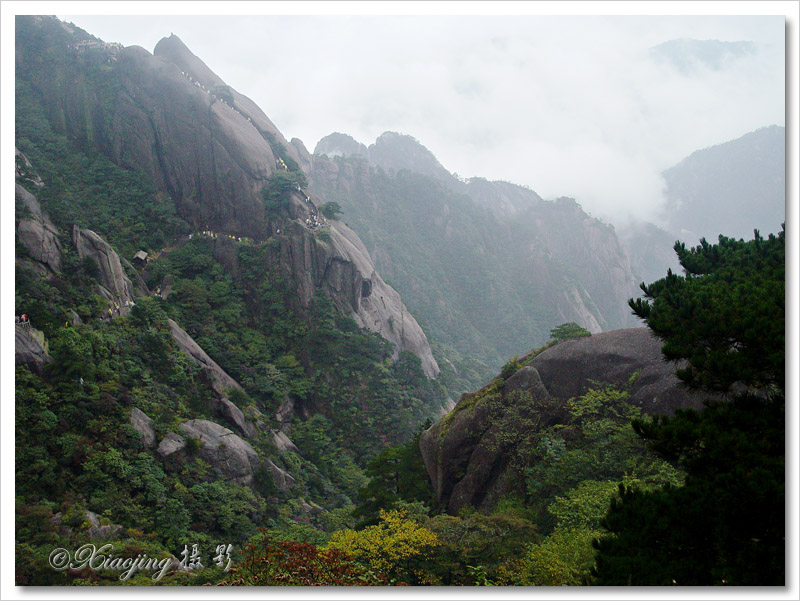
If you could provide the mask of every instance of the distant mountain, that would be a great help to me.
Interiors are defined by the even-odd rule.
[[[664,173],[667,202],[664,214],[664,222],[668,230],[676,232],[680,238],[688,243],[696,243],[702,236],[715,242],[719,234],[739,238],[751,239],[755,228],[765,235],[778,232],[785,219],[785,128],[774,125],[747,134],[735,140],[697,151]]]
[[[593,332],[636,325],[627,306],[627,298],[638,295],[635,279],[626,253],[612,227],[588,216],[572,198],[546,201],[529,189],[506,182],[491,182],[477,177],[465,182],[451,175],[428,150],[412,137],[388,132],[368,147],[340,134],[324,138],[316,147],[310,179],[311,189],[321,198],[339,203],[344,211],[343,217],[364,241],[379,270],[399,289],[431,340],[440,365],[449,365],[459,385],[480,383],[510,357],[547,340],[551,328],[572,320]]]
[[[685,38],[680,38],[667,41],[650,49],[651,57],[657,61],[671,64],[682,72],[689,73],[701,66],[715,70],[720,70],[729,62],[745,56],[754,54],[757,50],[756,43],[749,41],[726,42],[717,40],[700,40]]]

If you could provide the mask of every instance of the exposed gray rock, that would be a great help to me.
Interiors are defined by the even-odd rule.
[[[195,419],[180,424],[179,428],[183,433],[185,438],[199,439],[201,443],[200,453],[202,458],[214,467],[218,468],[226,479],[238,484],[248,486],[253,484],[253,473],[260,463],[258,455],[251,445],[228,429],[218,424],[207,420]]]
[[[32,258],[47,266],[54,273],[60,272],[62,257],[62,248],[58,238],[58,230],[52,223],[47,215],[42,209],[37,199],[21,185],[15,184],[15,191],[16,198],[28,212],[30,216],[18,216],[16,233],[18,241],[23,244]]]
[[[678,365],[666,362],[661,351],[662,344],[648,328],[631,328],[600,333],[590,337],[567,340],[556,345],[537,356],[528,364],[538,370],[543,384],[554,397],[566,399],[584,394],[592,382],[624,384],[637,372],[637,377],[630,387],[630,403],[637,405],[646,413],[671,415],[676,408],[700,408],[708,395],[687,389],[675,375]]]
[[[647,414],[671,414],[678,408],[701,408],[707,395],[687,390],[675,376],[676,366],[663,362],[660,342],[644,327],[600,333],[590,337],[563,341],[534,357],[498,387],[496,382],[475,393],[463,395],[456,408],[420,436],[420,450],[437,499],[452,514],[469,505],[488,510],[508,490],[509,464],[514,447],[514,430],[545,427],[567,422],[568,415],[564,408],[567,400],[581,395],[597,384],[612,384],[626,387],[630,393],[628,402],[638,406]]]
[[[179,348],[198,364],[209,379],[212,387],[217,395],[213,408],[219,415],[238,430],[243,436],[252,437],[256,432],[254,426],[247,420],[243,413],[227,396],[227,392],[232,389],[241,390],[241,386],[214,361],[205,352],[177,323],[170,319],[168,321],[171,333]]]
[[[297,138],[291,138],[291,144],[297,152],[299,159],[299,165],[304,173],[310,173],[312,165],[312,157],[301,140]]]
[[[269,469],[276,487],[281,491],[284,492],[295,485],[296,481],[289,473],[275,465],[273,462],[268,459],[265,460],[265,464]]]
[[[227,421],[233,424],[239,431],[243,435],[247,437],[254,437],[256,434],[256,430],[252,423],[247,421],[242,411],[231,401],[226,397],[222,396],[217,401],[216,408],[218,413]]]
[[[175,453],[183,450],[186,446],[186,441],[180,435],[173,433],[169,433],[160,442],[157,449],[157,453],[163,457],[167,457]]]
[[[365,159],[369,158],[369,151],[366,145],[358,142],[352,137],[346,134],[336,132],[323,137],[317,144],[314,150],[314,155],[325,155],[331,159],[338,156],[347,157],[353,156],[360,157]]]
[[[85,519],[80,531],[82,537],[87,538],[92,541],[105,541],[119,538],[124,534],[125,530],[121,525],[115,524],[93,512],[87,510],[84,514]],[[62,536],[68,536],[72,534],[75,529],[63,523],[63,517],[61,511],[52,516],[52,521],[58,533]]]
[[[52,358],[48,353],[48,346],[45,338],[43,332],[30,326],[15,325],[15,366],[28,365],[37,371],[41,370],[43,366],[50,362]]]
[[[154,447],[156,443],[156,433],[152,423],[152,419],[150,418],[143,412],[137,408],[133,408],[130,417],[130,424],[141,436],[143,445],[148,448]]]
[[[288,433],[295,415],[294,407],[295,403],[294,399],[290,396],[287,395],[279,406],[276,412],[276,419],[279,423],[280,431],[284,433]]]
[[[15,147],[15,177],[26,179],[38,187],[42,187],[44,185],[39,175],[34,171],[30,162],[24,154]]]
[[[135,268],[126,258],[121,257],[120,260],[127,273],[132,279],[132,283],[134,287],[134,292],[137,297],[149,296],[150,294],[149,290],[147,286],[137,270]]]
[[[295,445],[284,432],[280,431],[271,430],[274,446],[283,452],[287,451],[299,453],[299,449]]]
[[[430,379],[438,376],[439,368],[433,356],[426,336],[417,322],[402,302],[400,295],[383,281],[362,242],[348,226],[337,220],[330,220],[330,241],[322,243],[316,240],[314,235],[297,224],[287,230],[293,234],[281,238],[281,263],[287,271],[295,275],[295,283],[302,303],[308,306],[318,287],[326,287],[339,310],[351,316],[359,326],[377,333],[394,345],[393,358],[397,358],[401,350],[408,350],[420,357],[422,369]]]
[[[168,319],[171,333],[179,348],[191,358],[198,363],[209,376],[212,382],[212,386],[216,393],[221,396],[225,396],[228,389],[241,389],[241,386],[231,377],[214,361],[207,354],[174,320]]]
[[[123,269],[118,255],[105,240],[93,231],[86,229],[82,229],[75,225],[72,232],[73,243],[81,259],[88,257],[95,261],[99,267],[99,273],[98,278],[103,288],[112,295],[113,300],[121,305],[126,301],[134,301],[135,297],[132,283]]]

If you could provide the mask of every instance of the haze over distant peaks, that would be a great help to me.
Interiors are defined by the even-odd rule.
[[[716,40],[699,40],[687,38],[680,38],[667,41],[650,49],[650,54],[656,61],[670,63],[683,73],[689,73],[701,66],[715,70],[720,70],[733,60],[757,53],[757,45],[750,41],[743,41],[727,42]]]
[[[695,40],[688,38],[680,38],[675,40],[671,40],[650,48],[650,54],[656,61],[670,63],[683,73],[689,73],[701,66],[718,71],[734,60],[757,53],[757,47],[755,42],[742,41],[738,42],[722,42],[718,40]]]
[[[713,242],[721,234],[731,237],[751,239],[755,227],[764,235],[778,232],[785,217],[785,127],[774,125],[747,134],[737,139],[694,152],[675,166],[664,172],[667,199],[666,214],[667,227],[689,243],[696,243],[702,236]]]

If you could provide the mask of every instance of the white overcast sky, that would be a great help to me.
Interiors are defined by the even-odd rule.
[[[633,16],[461,15],[471,7],[463,3],[445,3],[445,16],[349,15],[318,16],[233,15],[227,4],[216,5],[216,16],[147,14],[159,5],[136,6],[141,15],[77,16],[81,12],[110,10],[116,3],[91,3],[72,13],[67,2],[56,14],[102,39],[152,50],[160,38],[174,33],[228,84],[255,100],[287,138],[299,137],[312,152],[319,139],[334,131],[345,133],[368,145],[387,129],[412,135],[433,152],[447,169],[464,177],[479,176],[527,185],[544,197],[572,196],[594,215],[620,221],[627,215],[653,219],[661,198],[661,172],[697,149],[728,141],[760,127],[785,124],[785,27],[783,15]],[[718,71],[701,67],[687,74],[651,59],[649,48],[675,38],[756,42],[756,54],[731,61]],[[192,11],[194,3],[179,3],[173,12]],[[563,13],[582,8],[582,4],[565,2]],[[237,10],[264,9],[263,5],[246,4]],[[626,3],[633,14],[643,3]],[[522,12],[526,2],[510,6]],[[358,3],[350,12],[370,6]]]

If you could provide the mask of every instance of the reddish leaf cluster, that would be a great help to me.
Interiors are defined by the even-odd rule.
[[[236,574],[237,578],[222,582],[221,585],[238,586],[351,586],[388,585],[388,580],[386,576],[367,569],[357,563],[348,555],[336,549],[324,550],[310,544],[291,541],[276,541],[263,529],[258,538],[245,548],[245,559],[237,567]]]

